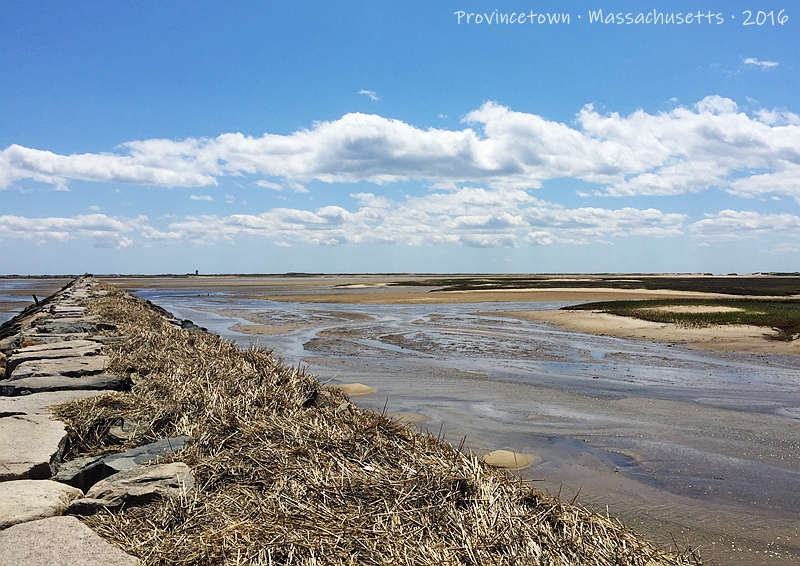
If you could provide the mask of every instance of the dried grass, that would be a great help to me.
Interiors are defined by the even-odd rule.
[[[112,371],[130,376],[135,384],[130,392],[107,394],[93,400],[79,400],[60,406],[56,414],[68,423],[71,456],[108,452],[173,435],[188,434],[196,441],[171,458],[191,465],[199,487],[183,497],[85,519],[101,535],[142,560],[142,565],[237,564],[550,565],[683,565],[703,563],[690,551],[681,555],[664,552],[612,519],[552,498],[510,474],[492,467],[436,438],[419,433],[380,414],[356,408],[339,392],[324,390],[313,376],[279,363],[267,351],[254,348],[243,351],[213,335],[192,333],[173,326],[144,302],[112,287],[108,295],[91,304],[92,311],[117,324],[129,340],[109,346]],[[136,434],[125,446],[111,445],[105,433],[122,417],[139,423]]]

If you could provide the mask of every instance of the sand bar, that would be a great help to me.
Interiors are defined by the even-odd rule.
[[[257,324],[236,324],[227,328],[232,331],[244,334],[257,335],[275,335],[282,334],[309,327],[312,325],[296,324],[268,325]]]
[[[791,342],[766,339],[765,335],[774,336],[778,334],[772,330],[764,327],[744,325],[711,326],[703,328],[690,328],[671,323],[659,323],[594,311],[572,310],[543,310],[541,311],[516,311],[496,314],[528,320],[553,323],[567,330],[602,335],[608,335],[629,338],[685,343],[692,347],[715,351],[727,351],[770,354],[791,354],[800,355],[800,341],[795,340]]]
[[[249,298],[286,302],[330,303],[339,304],[421,304],[499,302],[550,302],[554,301],[577,302],[630,299],[654,300],[661,299],[692,298],[703,299],[728,297],[728,295],[666,290],[653,291],[642,289],[582,289],[568,288],[444,291],[435,291],[425,288],[393,288],[380,292],[355,292],[344,290],[337,292],[323,292],[304,294],[286,294],[254,295]]]

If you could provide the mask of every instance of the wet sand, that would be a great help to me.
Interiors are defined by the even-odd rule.
[[[244,346],[256,341],[291,363],[304,363],[328,385],[361,384],[376,391],[352,398],[356,404],[388,413],[482,455],[499,450],[532,456],[531,465],[517,473],[542,488],[620,518],[628,525],[667,546],[700,545],[701,555],[721,565],[800,564],[800,356],[746,351],[714,352],[692,349],[675,337],[642,339],[638,329],[627,337],[571,330],[541,318],[572,302],[618,298],[694,297],[699,294],[592,290],[430,292],[430,287],[383,287],[393,276],[231,279],[227,278],[127,279],[127,288]],[[262,325],[269,333],[241,333],[239,325]],[[760,346],[771,344],[753,335],[751,342]]]

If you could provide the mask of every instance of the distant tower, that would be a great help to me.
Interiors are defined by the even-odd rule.
[[[195,273],[196,276],[199,275],[199,270],[196,270]]]

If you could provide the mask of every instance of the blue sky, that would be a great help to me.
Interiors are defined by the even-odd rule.
[[[484,1],[414,0],[406,2],[2,2],[0,13],[0,273],[327,272],[710,272],[797,271],[800,257],[800,9],[767,2]]]

